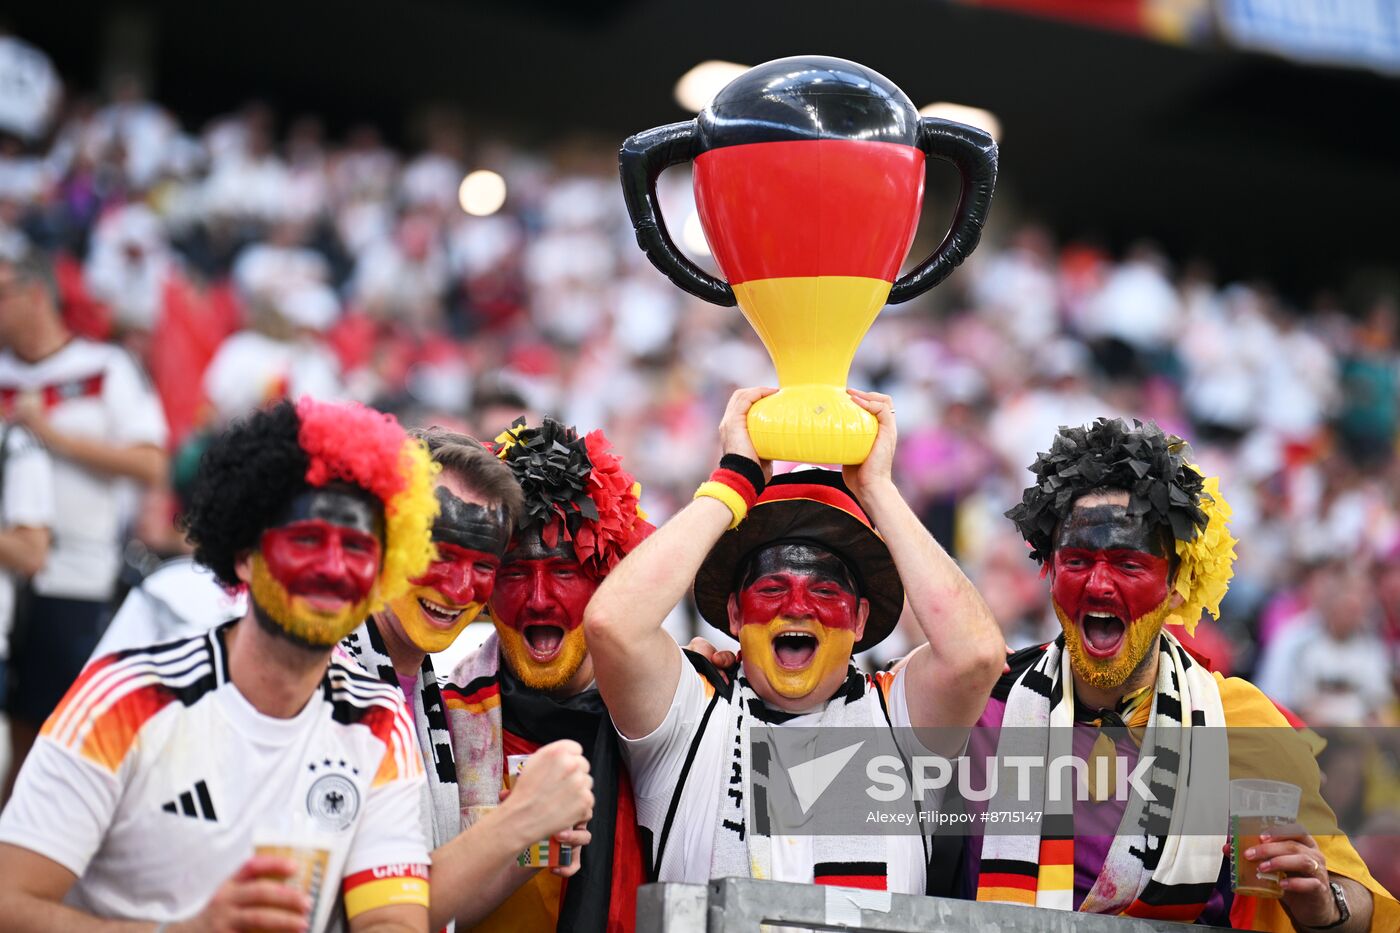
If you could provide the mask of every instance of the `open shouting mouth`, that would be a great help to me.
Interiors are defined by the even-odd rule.
[[[564,643],[565,630],[557,625],[531,624],[524,627],[522,633],[526,648],[532,660],[538,663],[547,663],[553,661],[559,654]]]
[[[1114,656],[1123,645],[1127,629],[1125,621],[1119,616],[1103,612],[1086,612],[1082,618],[1080,624],[1085,652],[1094,658],[1106,658]]]
[[[812,662],[820,643],[812,632],[800,630],[789,630],[777,633],[772,640],[773,654],[779,666],[784,669],[793,671],[805,669]]]
[[[749,623],[742,626],[738,634],[745,666],[753,665],[754,671],[760,672],[774,692],[786,700],[805,698],[828,678],[838,676],[848,665],[855,637],[854,630],[825,626],[813,619],[795,619],[779,617],[768,623]]]

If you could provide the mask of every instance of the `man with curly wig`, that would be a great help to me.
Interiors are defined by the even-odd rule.
[[[198,637],[110,654],[90,662],[45,725],[0,822],[0,911],[8,930],[228,930],[427,930],[428,855],[418,816],[423,769],[402,695],[349,662],[332,658],[333,647],[370,612],[401,594],[426,570],[432,553],[429,532],[436,508],[427,452],[389,417],[358,405],[332,405],[305,399],[253,414],[214,441],[204,457],[184,523],[198,559],[227,587],[248,587],[247,614]],[[288,857],[299,846],[305,862]]]
[[[634,927],[636,887],[644,880],[631,793],[606,711],[593,683],[593,669],[582,627],[583,611],[596,588],[616,564],[653,530],[639,508],[640,485],[625,471],[601,430],[584,435],[547,417],[536,427],[526,427],[523,418],[496,439],[497,453],[521,486],[525,504],[498,570],[489,606],[496,633],[454,670],[444,691],[464,813],[486,812],[500,800],[508,756],[538,755],[540,746],[567,738],[583,745],[594,777],[595,809],[581,838],[590,840],[576,875],[564,879],[560,869],[539,870],[475,930],[522,930],[619,931]]]
[[[1033,767],[1012,781],[1003,776],[989,800],[967,804],[985,815],[982,826],[1013,825],[1015,813],[1040,813],[1038,834],[990,831],[965,840],[961,893],[976,900],[1264,930],[1360,930],[1398,928],[1400,907],[1370,875],[1320,795],[1318,769],[1308,743],[1291,729],[1289,716],[1246,681],[1213,674],[1173,631],[1192,633],[1205,612],[1217,618],[1231,573],[1236,541],[1225,527],[1231,513],[1215,478],[1205,478],[1191,462],[1188,445],[1152,424],[1102,419],[1087,427],[1064,428],[1030,468],[1036,480],[1008,513],[1049,579],[1051,604],[1063,631],[1055,641],[1013,654],[971,739],[968,762],[987,762],[966,786],[987,788],[992,761],[1084,762],[1078,785],[1069,785],[1071,769]],[[1299,818],[1239,854],[1282,879],[1282,898],[1260,898],[1232,891],[1228,779],[1278,779],[1301,787]]]

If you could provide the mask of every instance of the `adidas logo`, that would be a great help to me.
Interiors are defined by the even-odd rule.
[[[164,803],[161,808],[165,812],[195,818],[202,818],[208,821],[217,821],[215,809],[205,781],[200,779],[194,784],[193,789],[182,792],[177,799]]]

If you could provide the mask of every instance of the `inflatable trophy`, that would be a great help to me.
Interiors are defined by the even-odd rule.
[[[844,389],[856,348],[883,305],[910,300],[939,283],[976,247],[994,189],[997,159],[995,142],[982,131],[961,124],[919,116],[908,98],[887,78],[854,62],[828,57],[805,56],[780,59],[752,68],[728,84],[696,118],[630,136],[619,153],[621,181],[638,242],[653,263],[682,289],[721,306],[739,306],[764,343],[776,367],[781,391],[756,403],[749,413],[749,431],[761,458],[839,464],[861,463],[869,453],[877,430],[875,418],[852,401]],[[706,273],[679,253],[659,214],[656,179],[666,167],[693,160],[694,193],[704,233],[726,282]],[[926,157],[950,161],[961,175],[961,193],[951,227],[937,250],[905,276],[895,279],[912,245],[922,206]]]

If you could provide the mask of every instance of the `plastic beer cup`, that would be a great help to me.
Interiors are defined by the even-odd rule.
[[[321,906],[321,899],[329,867],[331,852],[329,848],[321,848],[308,838],[294,841],[274,841],[273,837],[260,837],[255,841],[254,854],[260,856],[271,856],[289,859],[297,863],[298,871],[290,877],[273,877],[272,880],[281,881],[307,895],[313,903],[308,915],[308,922],[314,926]]]
[[[1244,852],[1260,844],[1260,836],[1281,826],[1293,823],[1297,817],[1301,793],[1299,786],[1283,782],[1258,779],[1240,779],[1230,781],[1230,812],[1232,855],[1232,888],[1235,892],[1257,897],[1280,898],[1283,892],[1280,883],[1283,876],[1281,872],[1258,872],[1259,862],[1245,859]]]
[[[531,845],[517,857],[517,864],[522,867],[534,868],[557,867],[565,867],[572,864],[572,846],[562,845],[556,840],[552,838]],[[506,787],[513,788],[530,755],[512,755],[507,757]]]

